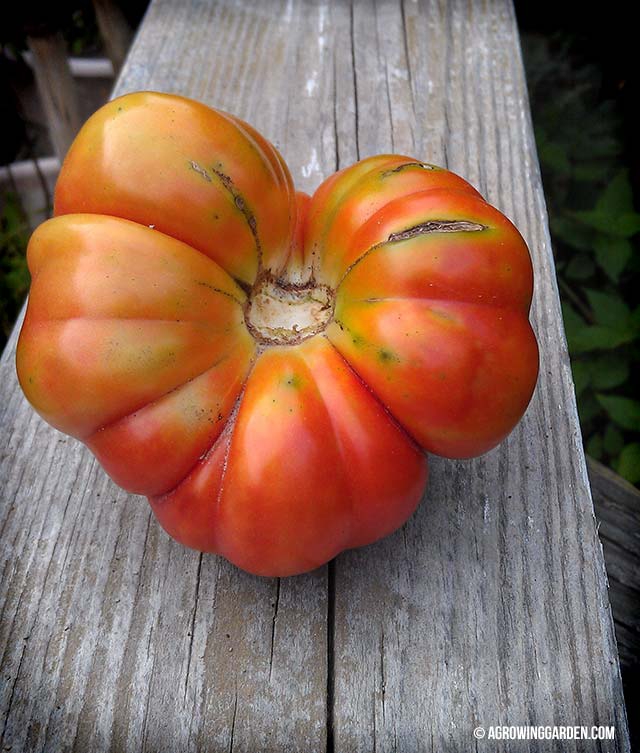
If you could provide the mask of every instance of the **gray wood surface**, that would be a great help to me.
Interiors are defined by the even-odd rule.
[[[187,94],[249,120],[281,149],[299,188],[311,190],[329,173],[364,156],[391,150],[448,166],[472,182],[519,226],[532,251],[537,276],[533,319],[541,347],[541,379],[525,420],[501,447],[472,462],[432,461],[430,485],[421,508],[402,530],[376,545],[348,553],[312,574],[277,581],[248,576],[219,559],[183,549],[159,530],[144,500],[119,492],[80,445],[48,428],[30,411],[17,387],[13,368],[14,335],[1,361],[2,476],[0,617],[0,750],[23,751],[401,751],[628,751],[628,733],[601,547],[597,536],[554,277],[545,206],[531,126],[515,18],[509,2],[302,2],[219,2],[154,0],[121,74],[116,93],[148,88]],[[506,724],[615,725],[614,741],[475,741],[473,727]]]
[[[602,542],[609,585],[609,592],[621,665],[633,673],[637,680],[636,685],[640,688],[640,491],[601,463],[589,457],[587,463],[598,527],[599,536]]]
[[[133,33],[121,7],[115,0],[93,0],[93,6],[99,31],[108,56],[112,63],[116,75],[120,70],[125,60],[133,37]]]

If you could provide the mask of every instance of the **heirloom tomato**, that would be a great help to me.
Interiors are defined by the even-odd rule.
[[[395,530],[411,515],[423,492],[427,476],[426,452],[463,458],[489,451],[513,429],[529,402],[537,376],[538,352],[528,316],[532,293],[532,268],[528,250],[516,228],[466,181],[447,170],[399,155],[370,157],[329,177],[311,197],[295,192],[288,169],[276,149],[246,122],[182,97],[148,92],[126,95],[107,104],[86,122],[64,161],[55,194],[55,217],[36,230],[27,249],[33,284],[16,357],[21,388],[36,410],[53,426],[86,442],[111,477],[125,489],[148,497],[156,517],[171,536],[189,547],[220,554],[252,573],[283,576],[316,568],[344,549],[368,544]]]

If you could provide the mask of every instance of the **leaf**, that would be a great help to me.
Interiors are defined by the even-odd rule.
[[[595,320],[598,324],[621,331],[628,329],[631,315],[631,310],[621,298],[617,296],[590,289],[584,289],[594,314]]]
[[[571,211],[571,216],[580,222],[605,234],[624,238],[628,238],[640,231],[640,215],[630,212],[616,216],[601,211],[597,210],[587,210]]]
[[[633,194],[627,170],[621,170],[614,177],[596,201],[595,207],[591,210],[574,211],[569,214],[577,220],[607,235],[611,235],[621,238],[630,238],[640,231],[640,214],[634,212],[633,203]]]
[[[627,212],[633,212],[633,194],[631,184],[629,178],[629,173],[627,169],[622,169],[613,178],[600,196],[596,204],[595,208],[598,213],[614,216],[619,216]]]
[[[23,224],[24,220],[18,203],[12,198],[4,204],[2,215],[2,225],[7,227],[7,231],[10,235]]]
[[[591,142],[588,147],[590,152],[590,156],[595,157],[603,157],[601,158],[613,157],[621,153],[622,149],[621,143],[616,138],[600,138],[599,142],[595,144]]]
[[[589,391],[578,398],[578,409],[581,426],[584,429],[588,422],[600,413],[602,409],[597,400],[593,396],[593,394]]]
[[[630,211],[618,216],[613,223],[613,233],[618,236],[625,238],[629,238],[640,232],[640,214]]]
[[[549,141],[543,141],[538,148],[539,157],[542,164],[550,168],[560,175],[566,176],[570,174],[571,170],[571,166],[565,150],[560,144]]]
[[[594,434],[588,441],[585,448],[587,453],[594,458],[598,460],[602,459],[603,449],[603,437],[599,434]]]
[[[573,173],[573,177],[576,181],[593,182],[599,181],[603,179],[609,171],[609,166],[607,162],[603,160],[604,161],[591,161],[580,164],[574,166]]]
[[[640,402],[630,398],[613,395],[596,394],[598,401],[606,411],[612,420],[622,428],[634,431],[640,431]]]
[[[552,235],[573,248],[588,251],[593,250],[593,231],[587,227],[568,216],[558,216],[550,215],[550,227]]]
[[[547,133],[543,126],[539,124],[534,124],[534,130],[535,140],[539,150],[543,144],[547,141]]]
[[[601,234],[597,234],[593,242],[595,256],[599,266],[604,270],[613,282],[618,282],[620,275],[624,270],[633,253],[633,248],[630,242],[627,238],[618,238]]]
[[[571,364],[576,396],[580,396],[589,384],[590,382],[590,370],[588,364],[583,361],[575,360],[571,362]]]
[[[568,303],[562,300],[561,307],[565,328],[568,337],[570,332],[574,333],[580,330],[586,326],[586,323],[582,316]]]
[[[595,270],[595,266],[592,260],[585,254],[578,254],[572,258],[566,269],[566,277],[577,280],[585,280],[592,276]]]
[[[603,445],[605,452],[611,456],[615,456],[620,453],[624,445],[624,441],[622,433],[612,424],[608,424],[604,434]]]
[[[617,469],[619,474],[628,480],[631,484],[637,484],[640,480],[640,443],[636,442],[625,446],[620,454]]]
[[[567,336],[570,353],[575,354],[598,350],[612,350],[634,339],[633,332],[629,331],[625,332],[620,332],[611,328],[595,325],[597,326],[586,326],[579,330],[572,333],[567,332]]]
[[[612,389],[625,383],[629,375],[629,367],[627,361],[623,358],[614,354],[599,357],[588,363],[588,368],[590,376],[590,381],[596,390],[603,390]]]

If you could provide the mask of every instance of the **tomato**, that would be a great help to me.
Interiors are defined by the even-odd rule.
[[[537,378],[538,350],[528,317],[534,279],[528,249],[515,227],[463,179],[446,170],[407,157],[386,155],[368,158],[329,177],[311,197],[295,192],[287,167],[274,147],[242,120],[181,97],[148,92],[126,95],[107,104],[85,124],[65,159],[55,193],[55,216],[34,232],[27,251],[33,286],[17,352],[17,371],[26,397],[49,424],[84,441],[114,480],[129,491],[147,496],[157,518],[170,535],[189,547],[220,554],[250,572],[268,576],[295,574],[318,567],[346,548],[368,544],[394,531],[414,512],[427,481],[426,452],[465,458],[490,450],[511,431],[527,407]]]

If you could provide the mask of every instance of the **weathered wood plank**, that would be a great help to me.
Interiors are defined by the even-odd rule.
[[[592,458],[588,458],[587,463],[599,533],[603,547],[609,585],[609,591],[621,664],[640,673],[640,491],[608,468]]]
[[[357,110],[368,114],[357,121],[361,157],[393,147],[445,165],[468,178],[521,229],[531,247],[537,274],[533,320],[540,340],[542,369],[536,394],[524,421],[502,446],[474,462],[433,461],[430,485],[423,505],[402,531],[377,546],[347,554],[336,561],[334,647],[334,717],[336,750],[457,750],[474,746],[472,731],[477,725],[570,724],[613,724],[621,726],[615,743],[538,741],[534,750],[625,750],[624,714],[618,672],[610,663],[615,650],[600,547],[596,533],[555,284],[545,208],[531,126],[515,21],[508,3],[449,2],[445,3],[377,2],[373,14],[366,3],[356,3],[353,14]],[[478,750],[513,751],[512,741],[484,741]],[[403,112],[416,110],[412,129],[400,128]]]
[[[44,425],[24,402],[17,387],[13,362],[15,333],[2,359],[3,409],[3,529],[0,646],[3,678],[1,744],[15,751],[124,751],[281,750],[292,744],[296,749],[323,750],[326,738],[327,604],[326,570],[281,582],[251,577],[218,558],[203,557],[172,542],[155,523],[144,499],[127,496],[110,483],[87,451]],[[276,4],[255,21],[256,10],[201,4],[175,5],[169,2],[152,7],[114,94],[145,88],[179,91],[248,118],[281,142],[290,71],[295,68],[296,40],[284,34],[279,22],[288,8]],[[307,143],[292,141],[289,151],[297,165],[308,163]],[[312,125],[320,116],[319,103],[310,97],[306,118]],[[254,55],[238,55],[238,40],[246,36]],[[268,70],[275,53],[278,63],[269,80],[261,83],[260,73]],[[300,26],[304,13],[299,6],[289,23]]]
[[[62,159],[73,140],[81,124],[78,96],[67,59],[67,45],[60,31],[38,36],[27,36],[28,45],[33,57],[33,66],[40,99],[46,116],[50,139],[57,156]]]
[[[101,37],[116,74],[118,74],[124,62],[133,37],[133,33],[119,5],[112,0],[93,0],[93,7]]]
[[[280,581],[252,578],[218,559],[187,551],[168,539],[151,517],[144,500],[118,492],[83,448],[45,426],[26,405],[16,384],[13,363],[15,333],[0,363],[3,491],[0,601],[1,745],[15,751],[336,750],[465,750],[474,747],[472,729],[479,724],[615,724],[616,741],[518,743],[518,750],[627,751],[628,739],[601,550],[596,534],[552,267],[545,209],[531,129],[514,18],[508,2],[278,2],[153,1],[116,88],[116,94],[145,87],[184,93],[244,117],[280,147],[299,187],[311,191],[325,175],[371,153],[394,150],[446,165],[466,176],[518,224],[532,247],[537,275],[534,321],[542,346],[542,379],[524,423],[501,448],[473,462],[434,461],[426,502],[402,531],[377,545],[339,557],[336,562],[309,575]],[[485,740],[477,750],[514,750],[515,743]]]

